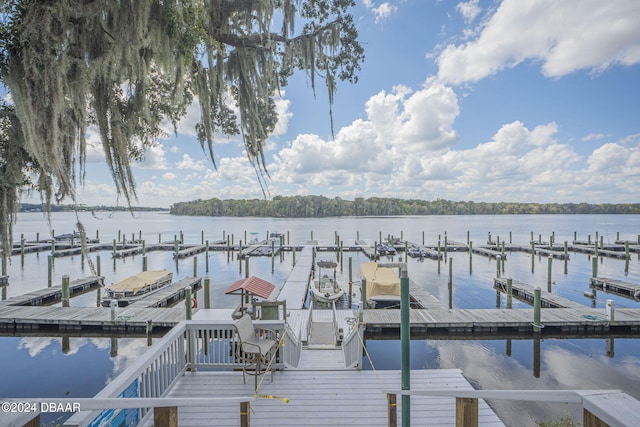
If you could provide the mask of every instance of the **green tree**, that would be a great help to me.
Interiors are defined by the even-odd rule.
[[[256,171],[261,186],[267,176],[263,147],[277,120],[274,97],[296,69],[307,71],[314,91],[319,77],[323,78],[331,106],[338,80],[357,82],[357,72],[364,57],[350,10],[355,0],[75,0],[55,1],[33,0],[0,0],[0,82],[10,93],[13,104],[0,107],[0,223],[5,253],[10,240],[10,219],[17,207],[19,191],[27,184],[40,193],[47,210],[52,201],[75,200],[76,185],[83,181],[86,146],[85,134],[90,125],[98,128],[106,158],[118,192],[130,203],[136,196],[131,163],[141,159],[161,134],[161,124],[165,119],[175,125],[191,103],[197,100],[201,110],[201,119],[196,129],[200,143],[214,165],[214,136],[216,132],[242,135],[247,154]]]

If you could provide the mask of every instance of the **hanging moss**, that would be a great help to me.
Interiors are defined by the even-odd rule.
[[[264,189],[267,174],[263,146],[278,121],[273,97],[296,68],[308,72],[314,91],[317,77],[324,78],[331,103],[336,89],[335,78],[354,82],[363,54],[349,10],[354,4],[353,0],[296,1],[292,0],[77,0],[51,1],[7,0],[0,3],[0,13],[6,18],[0,24],[0,79],[10,91],[13,103],[3,116],[5,124],[0,175],[0,222],[4,249],[8,246],[19,194],[29,173],[47,208],[52,202],[75,201],[77,184],[82,184],[85,175],[86,135],[88,126],[97,126],[104,151],[117,191],[129,204],[136,199],[135,181],[131,168],[132,163],[143,158],[147,149],[158,141],[163,120],[176,124],[195,99],[201,107],[201,119],[197,127],[198,140],[214,165],[214,134],[242,134],[248,156]],[[294,34],[294,21],[301,18],[305,24],[299,34]]]

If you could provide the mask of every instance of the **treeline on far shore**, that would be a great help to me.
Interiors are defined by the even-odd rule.
[[[301,217],[366,216],[431,215],[478,215],[501,214],[640,214],[640,203],[616,204],[560,203],[543,203],[485,202],[437,200],[432,201],[391,198],[357,198],[353,200],[344,200],[339,197],[329,198],[322,196],[276,196],[271,199],[231,199],[221,200],[216,198],[176,203],[171,206],[170,213],[176,215],[206,216]]]
[[[86,211],[167,211],[169,208],[146,207],[110,206],[101,205],[97,206],[77,205],[50,205],[50,212],[63,212]],[[22,203],[19,208],[19,212],[41,212],[45,210],[42,204],[36,204]]]

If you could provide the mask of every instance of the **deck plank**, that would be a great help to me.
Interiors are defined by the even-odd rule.
[[[385,425],[387,420],[386,397],[382,389],[400,389],[400,371],[367,371],[353,370],[331,371],[292,371],[276,372],[273,382],[265,379],[258,393],[290,398],[288,405],[273,399],[259,399],[252,404],[251,426],[277,426],[300,425],[302,420],[308,426],[358,426]],[[186,397],[253,396],[253,380],[243,384],[241,372],[197,372],[185,374],[169,393],[167,397]],[[412,397],[412,424],[419,425],[455,426],[455,399],[438,397]],[[178,413],[178,425],[187,427],[208,425],[225,426],[239,426],[239,405],[221,405],[213,407],[197,407],[180,409]],[[411,372],[412,389],[445,388],[471,390],[471,386],[458,369],[418,370]],[[485,402],[479,403],[480,425],[484,427],[504,425]],[[398,418],[402,417],[400,403],[398,409]]]

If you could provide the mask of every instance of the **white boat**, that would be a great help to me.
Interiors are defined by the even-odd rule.
[[[116,301],[119,307],[124,307],[148,295],[156,292],[172,283],[172,272],[165,270],[155,270],[151,271],[145,271],[130,277],[122,281],[106,287],[102,298],[101,305],[105,307],[109,307],[112,301]]]
[[[376,262],[367,262],[360,265],[361,278],[365,281],[367,302],[368,308],[399,308],[400,304],[400,280],[394,269],[385,267],[379,267]]]
[[[334,302],[341,298],[344,294],[344,291],[340,285],[336,278],[336,271],[337,263],[333,261],[319,261],[317,264],[319,268],[318,275],[318,279],[313,282],[312,291],[315,301],[322,303],[329,303]],[[321,273],[323,268],[327,269],[328,268],[333,269],[333,278],[326,274]]]

